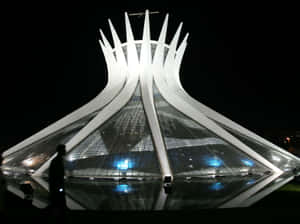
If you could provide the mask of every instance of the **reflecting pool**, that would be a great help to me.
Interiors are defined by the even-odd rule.
[[[151,181],[127,180],[111,181],[96,179],[89,179],[69,178],[65,180],[66,199],[67,207],[72,210],[88,210],[95,211],[99,210],[108,211],[158,211],[162,210],[166,211],[179,210],[193,210],[219,208],[249,207],[279,188],[293,179],[293,175],[288,173],[268,182],[270,176],[266,175],[254,175],[208,178],[195,178],[176,180],[172,183],[171,187],[165,185],[160,181]],[[5,176],[8,191],[24,199],[26,196],[20,187],[22,183],[30,183],[33,189],[32,203],[35,207],[43,209],[49,205],[48,179],[44,178],[39,178],[27,176]]]

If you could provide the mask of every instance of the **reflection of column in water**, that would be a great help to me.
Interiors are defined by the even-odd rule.
[[[127,184],[123,183],[122,184],[118,184],[115,188],[115,191],[119,193],[124,193],[128,194],[126,193],[131,193],[133,190],[131,186]]]
[[[162,183],[161,189],[156,202],[155,205],[154,210],[163,210],[166,202],[167,200],[168,194],[166,194]]]
[[[69,196],[67,191],[69,190],[66,188],[65,196],[67,208],[75,210],[84,210],[86,209],[76,202],[70,197]],[[36,176],[32,176],[33,180],[37,183],[44,189],[49,193],[49,186],[48,182],[41,178]],[[38,201],[33,200],[33,205],[37,206],[37,207],[42,208],[41,206],[38,206],[41,203]],[[44,205],[43,207],[45,207]]]

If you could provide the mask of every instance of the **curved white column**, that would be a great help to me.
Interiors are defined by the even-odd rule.
[[[169,103],[176,108],[176,109],[192,119],[212,132],[216,134],[230,143],[251,157],[255,159],[269,168],[273,171],[273,174],[263,181],[259,183],[253,188],[246,191],[238,197],[227,203],[221,206],[223,207],[230,207],[233,205],[239,204],[243,199],[248,198],[254,194],[268,184],[280,176],[283,172],[275,166],[261,156],[245,145],[237,139],[232,136],[200,112],[196,110],[192,107],[184,102],[174,94],[173,95],[168,93],[168,88],[164,81],[162,77],[159,74],[154,77],[156,85],[159,90],[161,94],[167,101]]]
[[[141,58],[140,62],[142,70],[140,74],[140,79],[142,94],[142,98],[144,105],[145,111],[152,135],[156,151],[160,165],[163,178],[167,176],[171,177],[173,180],[173,176],[168,159],[165,146],[160,127],[154,104],[153,95],[153,90],[152,59],[150,37],[150,32],[149,15],[147,10],[146,12],[145,23],[144,27],[142,48],[141,51]]]
[[[155,78],[155,82],[159,90],[162,95],[166,100],[168,102],[179,111],[194,120],[201,125],[205,127],[212,132],[216,134],[222,138],[227,140],[230,143],[263,164],[271,169],[275,172],[283,173],[283,172],[268,161],[241,142],[215,123],[209,119],[202,113],[198,111],[194,108],[188,104],[184,102],[181,98],[178,98],[176,94],[169,94],[168,88],[165,83],[158,74],[154,76]]]
[[[129,19],[127,13],[125,13],[125,21],[126,31],[127,45],[126,43],[127,49],[127,55],[128,55],[127,59],[128,69],[129,73],[138,73],[140,70],[140,68],[138,56],[136,46],[136,42],[133,35]]]
[[[171,77],[172,73],[172,66],[168,66],[163,70],[158,70],[154,75],[154,79],[157,86],[159,90],[162,95],[166,100],[168,102],[179,111],[194,120],[198,123],[227,141],[261,163],[268,167],[276,173],[281,175],[282,171],[265,159],[260,155],[241,142],[211,120],[206,117],[203,113],[183,100],[174,93],[169,87],[164,80],[163,76]],[[176,48],[177,42],[175,37],[170,46],[169,53],[173,55],[167,57],[168,60],[173,61],[175,56],[174,53]],[[166,61],[165,64],[170,64],[171,62]]]
[[[126,81],[125,85],[118,95],[98,113],[96,117],[94,118],[83,128],[71,139],[66,144],[66,151],[68,152],[71,150],[86,138],[90,134],[102,125],[106,120],[110,118],[116,113],[124,106],[125,106],[132,96],[134,92],[138,82],[138,70],[130,75],[128,71],[126,61],[124,64],[124,58],[123,51],[121,47],[121,44],[117,35],[113,30],[112,24],[110,23],[112,30],[112,34],[117,36],[114,38],[115,48],[117,57],[117,61],[121,61],[114,71],[116,76],[118,74],[122,77],[127,77],[127,81]],[[55,156],[54,154],[50,159],[41,166],[33,175],[38,176],[40,175],[49,167],[50,163]],[[111,49],[111,54],[113,52]]]
[[[106,86],[101,93],[88,103],[75,111],[54,123],[37,133],[9,149],[3,153],[3,157],[6,157],[13,153],[23,149],[28,146],[62,129],[83,118],[101,109],[115,98],[118,94],[122,88],[125,82],[125,75],[122,75],[122,73],[117,72],[119,66],[114,57],[110,46],[107,41],[105,48],[100,41],[101,47],[106,60],[108,71],[108,82]],[[106,38],[103,39],[106,40]]]
[[[179,72],[180,66],[185,49],[187,45],[186,38],[187,40],[187,35],[179,47],[179,48],[176,54],[175,63],[175,67],[169,67],[168,81],[167,83],[171,93],[172,92],[182,99],[183,101],[187,103],[191,106],[200,111],[206,116],[211,119],[215,121],[248,137],[274,149],[283,154],[300,162],[300,159],[292,154],[287,152],[287,151],[282,149],[278,146],[261,137],[231,120],[198,101],[191,97],[184,89],[181,84],[179,76]]]

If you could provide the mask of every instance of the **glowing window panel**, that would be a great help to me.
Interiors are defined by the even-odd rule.
[[[257,182],[256,181],[255,179],[251,179],[245,184],[247,185],[251,185]]]
[[[22,162],[25,166],[29,167],[33,165],[34,165],[35,161],[34,162],[34,158],[29,158],[27,159]]]
[[[281,158],[280,160],[280,157],[273,155],[272,156],[272,160],[278,162],[280,162]]]
[[[207,165],[214,167],[220,167],[223,163],[223,161],[217,158],[211,157],[213,158],[206,158],[205,160]]]
[[[132,189],[128,184],[120,184],[116,186],[115,191],[121,193],[129,193],[133,190]]]
[[[247,159],[243,159],[240,161],[242,161],[244,165],[251,167],[255,164],[254,163],[252,160]]]
[[[211,190],[218,191],[224,188],[224,185],[220,182],[215,182],[217,183],[213,183],[210,187]]]
[[[115,167],[117,167],[117,169],[122,170],[127,170],[133,167],[133,165],[132,161],[128,160],[130,159],[126,159],[124,160],[120,160],[115,162]]]

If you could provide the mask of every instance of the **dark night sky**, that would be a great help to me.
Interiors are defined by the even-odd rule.
[[[152,39],[157,39],[166,12],[170,13],[169,26],[169,41],[180,21],[184,22],[183,33],[190,32],[189,44],[182,64],[181,79],[184,87],[195,98],[248,128],[259,133],[268,129],[300,129],[299,82],[298,54],[299,50],[298,17],[295,6],[269,5],[224,5],[216,7],[201,6],[186,8],[147,7],[141,8],[126,7],[122,8],[90,7],[61,7],[45,5],[32,7],[27,5],[16,8],[7,8],[6,22],[2,28],[4,39],[4,68],[1,73],[1,105],[0,151],[6,149],[76,109],[90,100],[104,88],[106,80],[106,69],[103,56],[98,44],[99,34],[98,29],[102,28],[110,39],[107,18],[111,18],[122,40],[125,41],[123,11],[131,12],[142,11],[146,8],[162,12],[162,14],[151,16]],[[137,36],[141,38],[143,19],[131,18]]]

